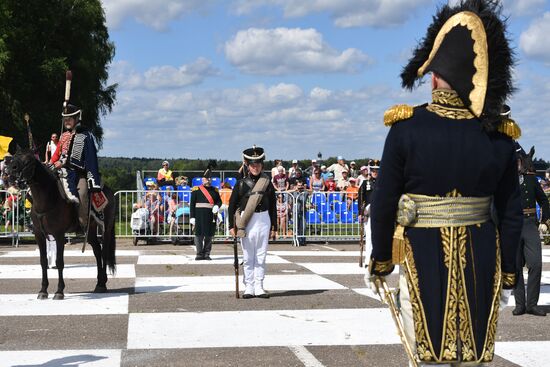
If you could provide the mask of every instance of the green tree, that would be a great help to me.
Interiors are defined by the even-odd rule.
[[[38,146],[43,148],[52,132],[59,132],[61,128],[61,109],[64,98],[65,70],[70,69],[74,73],[71,94],[71,102],[83,108],[83,122],[93,133],[100,144],[103,134],[100,118],[111,110],[116,98],[116,85],[107,85],[108,73],[108,66],[114,56],[115,48],[109,37],[105,21],[105,16],[100,0],[0,0],[0,135],[14,136],[21,145],[26,145],[26,133],[23,116],[26,111],[30,114],[34,139]]]

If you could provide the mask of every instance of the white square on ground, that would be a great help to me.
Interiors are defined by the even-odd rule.
[[[0,351],[0,366],[56,366],[75,366],[98,367],[107,367],[120,366],[121,360],[121,350],[116,349],[108,350],[101,350],[43,350],[21,351]]]
[[[548,352],[550,349],[550,341],[517,341],[515,342],[497,342],[495,348],[495,354],[507,360],[520,366],[539,367],[545,367],[550,366],[550,355]]]
[[[6,257],[10,258],[15,257],[35,257],[39,258],[40,254],[38,248],[33,250],[10,251],[4,252],[0,252],[0,257]],[[64,257],[94,257],[93,251],[88,247],[83,254],[81,250],[69,250],[65,249],[64,253]],[[139,256],[139,251],[135,250],[116,250],[116,257],[122,256],[126,256],[130,257],[135,256]]]
[[[41,265],[0,265],[0,279],[41,279],[42,277]],[[94,264],[65,264],[63,275],[65,279],[93,279],[97,278],[97,266]],[[135,278],[135,269],[133,264],[119,264],[117,267],[117,271],[115,276],[108,274],[108,278]],[[48,279],[58,279],[58,269],[48,269]]]
[[[340,263],[336,262],[334,263],[298,263],[296,264],[306,268],[311,271],[317,274],[326,275],[343,275],[360,274],[365,275],[366,269],[362,267],[359,267],[358,262],[354,263]]]
[[[298,257],[302,256],[307,257],[355,257],[358,259],[360,255],[360,251],[316,251],[312,250],[312,251],[307,250],[301,251],[298,250],[294,251],[268,251],[268,254],[271,254],[279,256],[288,257]]]
[[[87,293],[65,293],[65,300],[52,300],[53,294],[49,294],[49,299],[45,300],[38,300],[36,294],[4,294],[0,295],[0,316],[42,316],[65,315],[89,315],[112,314],[127,314],[129,296],[125,293],[105,293],[101,294]]]
[[[136,293],[177,292],[215,292],[234,291],[235,287],[235,280],[234,276],[202,276],[200,277],[137,277],[135,283],[135,289]],[[267,275],[264,281],[264,288],[269,291],[304,290],[318,290],[343,289],[347,288],[338,283],[314,274],[297,274],[295,275]]]
[[[391,316],[387,309],[372,309],[285,310],[184,313],[148,313],[130,314],[128,330],[128,349],[169,348],[249,347],[305,345],[352,345],[397,344],[399,339],[394,329],[387,326],[392,324]]]
[[[203,260],[199,261],[195,261],[195,255],[141,255],[138,259],[137,265],[147,265],[166,264],[177,265],[182,264],[205,265],[215,265],[234,264],[234,256],[215,255],[211,255],[212,260],[208,261]],[[267,255],[266,260],[267,264],[286,264],[290,262],[278,256]],[[239,262],[241,262],[243,258],[239,258]]]

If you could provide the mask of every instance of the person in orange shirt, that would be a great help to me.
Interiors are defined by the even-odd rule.
[[[229,236],[229,229],[227,211],[232,191],[231,186],[228,182],[225,182],[219,192],[221,198],[222,204],[220,208],[221,213],[223,213],[224,219],[224,224],[225,232],[226,236]]]
[[[346,193],[347,199],[346,198],[347,203],[347,207],[348,211],[350,209],[353,202],[353,201],[357,200],[359,188],[356,185],[356,179],[354,178],[350,178],[349,181],[349,185],[346,189]]]

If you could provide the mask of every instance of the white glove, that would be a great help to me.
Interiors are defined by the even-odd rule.
[[[375,295],[379,295],[379,290],[377,286],[376,287],[375,279],[377,276],[371,274],[367,266],[366,271],[366,273],[364,277],[365,285],[366,283],[367,288],[371,289]]]
[[[548,227],[545,223],[541,223],[541,225],[540,223],[538,229],[540,233],[546,233],[548,231]]]
[[[512,291],[511,289],[502,289],[501,292],[501,296],[500,300],[499,311],[502,311],[508,304],[509,299],[511,295]]]
[[[219,211],[219,207],[218,205],[214,205],[212,208],[212,212],[213,214],[217,214]]]
[[[190,224],[193,226],[195,226],[195,220],[196,222],[195,218],[190,218]]]

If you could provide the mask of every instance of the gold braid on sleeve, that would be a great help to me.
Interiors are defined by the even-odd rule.
[[[516,282],[516,274],[514,273],[508,273],[502,272],[502,279],[504,288],[509,289],[515,286]]]

